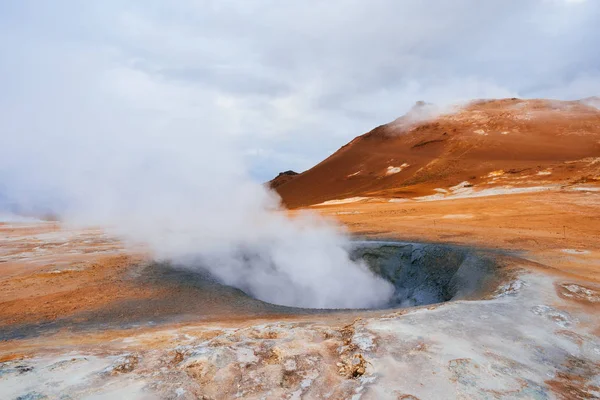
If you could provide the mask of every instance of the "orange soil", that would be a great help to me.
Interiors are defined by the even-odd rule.
[[[97,310],[121,300],[149,298],[159,294],[145,287],[136,287],[122,278],[129,268],[140,260],[127,255],[119,256],[97,257],[91,256],[87,259],[93,260],[92,264],[82,271],[69,271],[61,273],[36,272],[0,281],[0,325],[9,324],[35,323],[52,321],[60,317],[71,316],[83,311]]]

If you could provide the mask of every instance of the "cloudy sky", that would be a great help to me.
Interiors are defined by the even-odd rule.
[[[546,97],[569,99],[600,95],[600,0],[379,0],[277,1],[273,0],[87,1],[20,1],[0,1],[0,135],[4,158],[49,156],[41,150],[54,146],[77,149],[76,137],[90,130],[118,132],[122,140],[150,140],[161,126],[162,131],[197,130],[199,139],[188,145],[202,147],[206,140],[226,140],[240,152],[254,179],[265,181],[284,169],[306,170],[357,135],[400,116],[418,99],[443,104],[480,97]],[[0,175],[5,183],[27,174],[4,163]]]

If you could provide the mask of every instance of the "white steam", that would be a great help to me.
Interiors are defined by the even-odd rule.
[[[417,124],[434,119],[445,114],[455,113],[460,109],[462,104],[467,103],[464,101],[460,102],[458,101],[453,104],[445,104],[441,105],[428,103],[424,101],[417,101],[408,112],[390,123],[390,125],[398,129],[395,130],[401,132],[409,129]]]
[[[226,284],[233,285],[262,300],[283,305],[326,308],[350,308],[373,307],[385,304],[392,294],[392,285],[373,274],[362,264],[351,261],[348,254],[349,239],[339,227],[314,215],[302,213],[292,219],[280,210],[277,196],[248,176],[235,136],[215,130],[220,125],[226,133],[229,120],[221,120],[210,104],[201,104],[187,87],[164,81],[159,77],[130,68],[106,65],[105,55],[86,54],[83,58],[70,59],[71,54],[62,54],[66,57],[57,65],[47,64],[45,69],[33,68],[31,63],[24,63],[21,96],[15,96],[8,111],[4,112],[0,161],[0,191],[8,202],[58,210],[66,222],[82,225],[99,225],[131,242],[147,244],[156,257],[172,260],[189,268],[205,268]]]
[[[340,228],[333,223],[311,213],[301,213],[292,218],[279,210],[279,199],[262,185],[252,181],[244,173],[234,151],[223,143],[208,136],[197,146],[198,140],[188,141],[184,135],[168,135],[162,143],[155,143],[151,152],[143,142],[128,150],[120,164],[110,166],[112,155],[107,151],[105,160],[93,161],[96,166],[74,165],[94,174],[94,183],[78,181],[74,188],[88,187],[69,201],[70,207],[66,215],[69,221],[107,226],[113,232],[133,241],[148,244],[158,258],[170,259],[191,269],[205,268],[226,284],[237,287],[262,300],[281,305],[321,308],[357,308],[382,306],[390,297],[393,289],[389,283],[371,273],[365,265],[351,261],[348,254],[349,240]]]
[[[150,167],[139,175],[122,166],[117,170],[122,174],[115,181],[113,176],[100,177],[101,185],[77,201],[77,209],[68,214],[69,220],[109,226],[114,232],[134,241],[148,244],[157,257],[171,259],[191,269],[202,268],[207,269],[224,283],[237,287],[262,300],[283,305],[322,308],[355,308],[380,306],[388,300],[392,292],[391,285],[373,274],[362,264],[353,262],[348,258],[349,241],[338,226],[313,214],[301,213],[292,219],[278,209],[278,199],[261,185],[253,182],[230,167],[221,167],[219,160],[226,160],[228,166],[234,165],[226,148],[217,148],[208,144],[202,149],[178,152],[174,154],[154,155],[152,161],[161,167]],[[134,157],[145,156],[137,149]]]

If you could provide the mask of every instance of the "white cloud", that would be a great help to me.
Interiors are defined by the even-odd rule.
[[[32,73],[50,77],[50,72],[33,71],[35,62],[40,69],[46,63],[64,62],[68,68],[80,69],[71,58],[89,55],[115,70],[108,85],[122,85],[114,90],[150,112],[158,107],[166,114],[236,137],[240,146],[260,146],[278,152],[294,146],[297,160],[306,160],[296,165],[272,165],[270,174],[282,168],[305,169],[326,155],[324,148],[337,147],[355,136],[401,115],[417,100],[446,103],[473,97],[536,96],[552,93],[555,97],[594,96],[600,56],[590,50],[599,47],[597,24],[600,6],[599,2],[579,2],[576,7],[564,7],[567,1],[527,0],[518,2],[461,0],[452,2],[388,1],[314,1],[275,3],[264,1],[187,1],[172,4],[150,3],[143,1],[88,3],[61,1],[50,4],[19,2],[3,12],[4,54],[17,54],[13,64],[4,69],[6,80],[19,73],[19,61]],[[157,93],[146,93],[143,80],[157,82]],[[3,93],[4,102],[21,93],[16,89]],[[587,90],[576,82],[584,80],[592,82]],[[58,60],[68,51],[70,59]]]

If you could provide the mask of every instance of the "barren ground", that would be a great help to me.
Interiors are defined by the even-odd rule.
[[[483,197],[393,202],[371,199],[310,208],[345,223],[349,231],[361,237],[427,242],[445,242],[498,250],[497,258],[508,269],[518,271],[517,276],[487,300],[453,302],[427,307],[381,311],[294,315],[285,310],[261,307],[224,292],[225,300],[203,297],[203,290],[154,270],[143,252],[133,253],[99,230],[69,230],[53,222],[0,224],[1,251],[0,276],[0,392],[3,398],[60,398],[65,395],[75,398],[333,398],[393,399],[488,398],[584,399],[600,397],[600,193],[593,190],[559,190]]]

